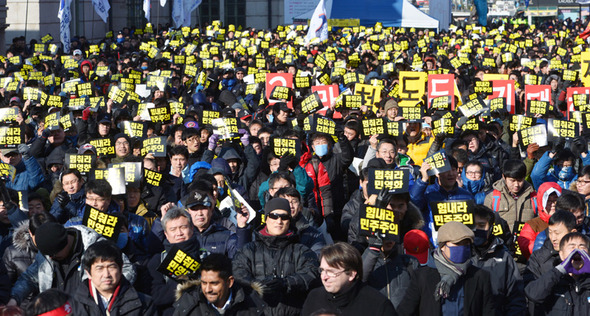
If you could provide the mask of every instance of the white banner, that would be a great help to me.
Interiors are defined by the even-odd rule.
[[[149,0],[144,0],[143,3],[143,7],[144,15],[147,21],[150,22],[150,17],[151,5],[151,1]]]
[[[60,5],[58,13],[58,17],[60,20],[60,39],[63,45],[64,53],[70,53],[70,29],[71,13],[70,8],[71,0],[60,0]]]
[[[96,12],[106,24],[107,20],[109,13],[110,5],[107,0],[92,0],[93,5]]]
[[[312,16],[309,27],[308,32],[306,36],[305,41],[307,43],[315,38],[319,38],[320,42],[326,41],[328,38],[328,18],[326,14],[326,8],[325,10],[324,0],[320,0]]]
[[[184,26],[191,26],[191,13],[201,4],[202,0],[173,0],[172,18],[174,22],[176,28]]]

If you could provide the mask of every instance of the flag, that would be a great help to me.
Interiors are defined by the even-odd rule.
[[[106,24],[107,20],[109,14],[108,12],[110,8],[110,3],[109,5],[108,0],[92,0],[93,5],[96,12]]]
[[[65,53],[70,53],[70,29],[71,13],[70,8],[71,0],[60,0],[60,5],[58,13],[58,17],[60,21],[60,40],[63,45],[63,49]]]
[[[150,14],[151,4],[150,0],[143,0],[143,7],[144,15],[145,17],[148,22],[150,21]]]
[[[319,38],[320,42],[326,41],[328,38],[328,19],[325,7],[324,0],[320,0],[312,16],[309,27],[308,32],[305,38],[305,42],[308,43],[315,38]]]
[[[201,4],[202,0],[173,0],[172,18],[174,22],[176,28],[184,26],[191,26],[191,13]]]

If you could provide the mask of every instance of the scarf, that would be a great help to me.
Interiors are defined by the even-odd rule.
[[[437,284],[434,292],[435,300],[438,301],[442,298],[446,298],[449,296],[451,287],[456,283],[461,276],[465,274],[468,268],[471,264],[471,260],[467,260],[465,263],[459,264],[453,263],[446,259],[443,255],[440,247],[434,251],[433,255],[435,264],[438,271],[441,277],[441,281]]]
[[[109,298],[108,306],[103,306],[100,295],[90,279],[88,280],[89,284],[90,294],[91,296],[102,311],[102,309],[104,307],[106,315],[110,316],[110,312],[112,308],[116,298],[118,295],[121,288],[120,284],[118,285],[110,299]]]

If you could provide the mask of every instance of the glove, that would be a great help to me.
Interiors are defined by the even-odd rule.
[[[29,158],[30,156],[30,149],[28,145],[24,144],[19,144],[18,147],[18,152],[22,155],[25,160]]]
[[[579,137],[574,138],[572,145],[572,151],[578,156],[583,153],[588,153],[588,143],[586,139],[582,136],[577,136]]]
[[[562,151],[563,151],[565,144],[565,140],[566,139],[562,138],[558,141],[553,143],[553,146],[551,151],[552,153],[556,153]]]
[[[289,167],[290,168],[292,169],[295,168],[291,166],[296,166],[297,161],[296,157],[292,154],[291,153],[287,153],[280,158],[280,162],[279,169],[277,170],[283,171],[287,171]]]
[[[282,278],[274,278],[270,279],[266,279],[262,281],[264,287],[263,291],[265,295],[275,295],[278,293],[282,293],[285,291],[286,287],[286,283],[284,279]]]
[[[459,129],[460,128],[467,122],[469,118],[462,116],[464,117],[461,117],[458,121],[456,125]]]
[[[70,201],[70,198],[68,193],[64,191],[62,191],[62,192],[57,195],[56,195],[55,199],[59,204],[63,209]]]
[[[369,248],[373,248],[371,249],[374,250],[380,251],[382,246],[383,246],[383,241],[379,234],[374,234],[376,235],[370,236],[368,238]]]
[[[228,207],[226,207],[222,209],[221,208],[220,212],[223,217],[229,218],[229,217],[231,213],[231,209]]]
[[[342,139],[346,137],[344,134],[344,129],[342,127],[338,126],[336,126],[335,129],[335,135],[336,135],[338,139]]]
[[[82,120],[87,121],[89,117],[91,112],[90,111],[90,107],[88,107],[82,111]]]
[[[384,188],[379,192],[379,193],[376,200],[375,206],[381,208],[386,208],[388,205],[391,199],[391,194],[390,194],[388,189]]]
[[[219,135],[215,134],[213,134],[209,137],[208,144],[208,150],[213,151],[214,151],[217,146],[217,143],[219,139]]]
[[[447,137],[448,136],[447,133],[443,132],[435,136],[435,142],[438,144],[442,144]]]
[[[532,159],[534,159],[534,155],[536,151],[537,152],[539,148],[539,145],[535,143],[534,143],[527,145],[527,151],[526,149],[527,154],[527,158]]]
[[[249,145],[249,138],[250,136],[247,130],[243,129],[239,129],[238,132],[239,133],[243,135],[240,138],[240,140],[244,146],[244,147]]]
[[[576,269],[572,263],[574,261],[583,260],[581,257],[581,253],[579,249],[574,249],[563,262],[559,264],[556,268],[559,271],[563,274],[571,273],[574,274],[580,274],[578,269]],[[587,266],[585,270],[589,269],[588,268]],[[586,264],[583,265],[586,266]]]

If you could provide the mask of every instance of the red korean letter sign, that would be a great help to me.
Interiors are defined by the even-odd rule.
[[[432,100],[438,97],[445,96],[451,96],[452,103],[451,104],[451,108],[453,111],[455,107],[454,88],[455,83],[454,78],[454,74],[434,74],[432,75],[428,75],[428,108],[432,102]]]

